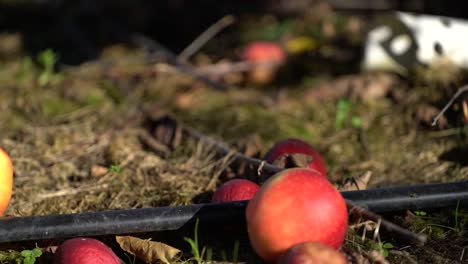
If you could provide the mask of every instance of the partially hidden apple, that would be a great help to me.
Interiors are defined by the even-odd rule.
[[[119,264],[122,262],[109,247],[100,241],[95,239],[89,238],[72,238],[62,243],[57,250],[54,256],[54,264]]]
[[[233,201],[250,200],[259,189],[260,187],[255,183],[251,181],[244,179],[235,179],[228,181],[219,187],[213,195],[211,202],[214,203],[228,202]]]
[[[321,243],[317,242],[305,242],[293,246],[286,251],[286,253],[281,256],[277,264],[347,264],[348,262],[344,255],[340,253],[334,249]]]
[[[288,163],[295,163],[292,165],[299,167],[306,167],[320,172],[323,176],[327,177],[327,170],[325,161],[317,150],[309,144],[299,139],[289,138],[276,143],[267,153],[264,158],[266,162],[275,164],[281,167],[288,168]],[[277,164],[282,163],[284,164]]]
[[[284,170],[274,175],[266,181],[255,195],[249,202],[246,211],[246,218],[249,238],[253,248],[258,255],[268,262],[274,262],[290,247],[306,241],[317,241],[336,249],[342,245],[347,231],[348,217],[346,204],[342,196],[326,178],[317,171],[303,168],[294,168]]]
[[[274,77],[279,65],[285,61],[286,56],[284,51],[282,47],[278,44],[274,42],[262,41],[256,41],[248,44],[243,50],[242,55],[242,59],[245,61],[258,64],[251,69],[248,73],[249,80],[254,83],[261,85],[269,83]]]
[[[0,217],[8,207],[11,198],[13,186],[13,166],[12,162],[10,158],[6,152],[0,148]]]

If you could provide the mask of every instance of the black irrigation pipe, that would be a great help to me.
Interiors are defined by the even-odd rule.
[[[244,221],[245,201],[238,202],[211,204],[197,204],[185,206],[116,210],[86,213],[6,218],[0,221],[0,242],[8,242],[86,236],[93,236],[177,230],[192,223],[198,218],[201,225],[205,226],[235,224]],[[374,189],[359,191],[342,192],[343,197],[361,206],[366,207],[375,212],[399,211],[409,209],[424,209],[454,206],[460,203],[464,205],[468,204],[468,181],[444,183]]]

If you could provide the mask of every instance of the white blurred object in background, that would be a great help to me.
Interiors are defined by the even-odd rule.
[[[404,73],[419,65],[432,65],[442,61],[450,62],[462,68],[468,68],[468,21],[460,19],[445,17],[413,14],[401,12],[396,12],[394,16],[394,21],[374,28],[369,32],[366,40],[362,68],[365,70],[386,70]]]

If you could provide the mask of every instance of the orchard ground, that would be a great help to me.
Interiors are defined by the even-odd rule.
[[[15,172],[13,197],[6,215],[21,216],[87,212],[101,210],[183,205],[209,201],[216,187],[235,176],[243,177],[228,169],[230,160],[217,157],[212,148],[191,140],[183,141],[164,156],[156,153],[142,143],[139,137],[148,114],[169,113],[180,122],[216,139],[223,141],[252,157],[262,157],[275,142],[291,137],[300,138],[316,146],[327,161],[330,179],[335,182],[358,175],[368,170],[373,172],[369,188],[468,180],[467,129],[459,103],[450,109],[437,127],[430,127],[431,120],[467,78],[467,74],[446,66],[418,70],[404,77],[385,73],[370,75],[358,72],[353,50],[363,44],[362,32],[346,35],[346,24],[357,18],[329,13],[315,22],[306,17],[284,20],[267,16],[255,16],[240,20],[233,29],[213,39],[192,60],[196,68],[226,58],[234,59],[243,45],[258,38],[284,41],[287,34],[294,36],[306,35],[318,43],[305,52],[294,56],[280,70],[274,83],[261,88],[235,81],[243,76],[231,74],[223,79],[238,87],[224,91],[216,90],[164,63],[148,64],[144,52],[140,49],[118,44],[106,47],[100,58],[77,66],[49,69],[46,60],[55,60],[53,52],[42,52],[45,62],[21,49],[21,34],[0,34],[0,145],[12,157]],[[450,263],[458,262],[467,242],[468,208],[454,208],[401,213],[385,217],[417,232],[427,234],[429,239],[425,248],[404,247],[396,241],[387,241],[385,236],[380,237],[382,244],[372,240],[371,235],[361,240],[362,229],[349,230],[345,246],[347,250],[368,258],[375,249],[391,263]],[[345,74],[353,74],[358,88],[337,95],[328,93],[323,87],[343,87],[337,80]],[[0,245],[0,258],[10,250],[20,250],[22,245]],[[246,246],[241,253],[241,260],[251,259],[252,251]],[[371,85],[373,89],[386,89],[381,96],[368,94]],[[209,183],[214,177],[219,177],[214,185]],[[186,259],[191,256],[190,251],[184,250]]]

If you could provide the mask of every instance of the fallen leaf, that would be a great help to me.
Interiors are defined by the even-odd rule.
[[[338,188],[341,191],[349,191],[362,190],[366,190],[369,182],[372,175],[372,171],[367,171],[360,175],[361,176],[346,179],[342,185]]]
[[[299,153],[294,153],[292,154],[282,155],[272,162],[272,164],[278,167],[286,169],[289,168],[293,168],[298,167],[303,168],[307,168],[309,163],[311,163],[313,159],[310,155]]]
[[[172,262],[178,258],[181,252],[180,250],[160,242],[151,241],[129,236],[116,236],[116,240],[122,249],[134,255],[146,263],[155,263],[160,261],[164,263],[168,264]]]
[[[54,254],[55,254],[56,250],[57,252],[58,246],[49,246],[43,249],[43,251],[47,253]]]
[[[94,164],[91,168],[91,176],[94,178],[98,178],[108,173],[108,168],[107,168],[103,166]]]
[[[153,136],[155,140],[171,148],[177,146],[176,142],[177,132],[179,130],[177,121],[165,112],[159,112],[155,111],[154,113],[149,112],[148,117],[148,122],[150,129],[149,133]]]
[[[291,39],[286,42],[285,47],[289,54],[300,54],[311,50],[315,50],[318,46],[318,41],[310,37],[304,36],[300,36]]]
[[[313,157],[309,155],[298,153],[288,155],[289,159],[287,163],[289,163],[288,166],[289,167],[300,167],[307,168],[309,164],[313,161]]]

